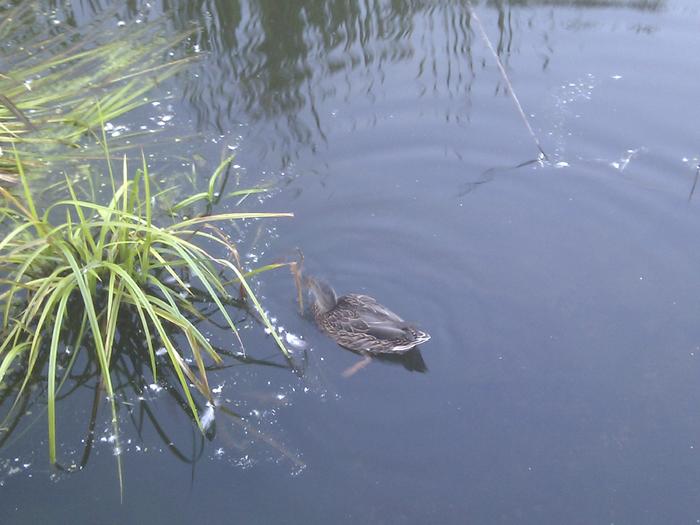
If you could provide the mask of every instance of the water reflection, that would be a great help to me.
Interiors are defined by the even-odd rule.
[[[325,144],[336,109],[323,103],[330,100],[335,105],[373,103],[378,99],[391,100],[395,89],[386,77],[389,66],[404,62],[415,68],[415,99],[440,97],[459,103],[444,108],[445,122],[468,120],[473,82],[480,69],[494,67],[483,56],[474,54],[474,36],[467,7],[461,2],[390,2],[375,0],[360,2],[341,0],[326,2],[278,2],[274,0],[233,2],[216,0],[200,2],[174,2],[166,13],[180,27],[206,13],[197,44],[211,53],[196,77],[186,82],[186,97],[196,112],[199,126],[227,133],[239,122],[251,126],[256,134],[266,134],[268,149],[260,154],[278,153],[284,165],[304,145],[313,150]],[[524,7],[544,4],[574,6],[578,8],[614,6],[648,10],[661,9],[663,1],[602,2],[569,0],[560,2],[491,1],[485,5],[497,12],[496,50],[506,63],[519,46],[518,32],[530,31],[531,20],[518,16]],[[546,69],[554,50],[544,27],[541,54],[542,68]],[[498,84],[496,94],[503,93],[506,87]]]
[[[497,175],[513,171],[540,163],[541,159],[537,158],[521,162],[512,166],[499,166],[490,168],[481,173],[480,177],[473,181],[469,181],[461,184],[457,196],[462,197],[476,190],[482,185],[487,183],[494,179]]]
[[[397,2],[379,0],[314,2],[263,0],[131,1],[123,3],[95,0],[73,0],[70,4],[48,3],[69,24],[87,23],[93,14],[113,8],[115,19],[138,23],[165,17],[175,30],[191,29],[193,22],[199,28],[190,46],[204,54],[199,68],[184,77],[184,98],[195,113],[198,128],[226,135],[245,125],[248,134],[266,138],[260,157],[274,155],[285,168],[304,148],[314,151],[326,144],[335,113],[352,99],[354,106],[392,100],[397,89],[386,75],[390,65],[404,63],[414,69],[414,99],[444,99],[441,109],[446,122],[461,122],[470,120],[472,87],[479,70],[494,67],[475,38],[467,5],[457,1],[430,2],[417,0]],[[525,33],[539,32],[535,51],[542,69],[547,70],[558,45],[552,38],[554,20],[535,21],[528,14],[528,7],[576,7],[567,23],[570,30],[601,22],[586,19],[585,9],[618,8],[654,11],[664,8],[665,0],[602,1],[598,0],[491,0],[473,4],[488,15],[488,30],[499,55],[507,66],[512,55],[520,53]],[[356,116],[358,125],[376,119],[376,115]],[[493,94],[504,95],[506,87],[498,82]]]
[[[363,359],[342,372],[343,377],[347,378],[353,376],[360,370],[374,361],[381,363],[402,366],[406,371],[413,372],[426,373],[428,369],[419,347],[415,347],[407,352],[400,354],[377,354],[369,355],[356,351],[348,349],[343,349],[362,357]]]
[[[277,410],[286,404],[286,396],[277,391],[262,396],[260,390],[236,392],[233,400],[225,390],[226,380],[211,390],[216,394],[213,405],[200,396],[193,396],[204,432],[199,429],[165,351],[156,351],[158,381],[153,380],[149,350],[135,313],[122,312],[117,332],[118,342],[111,366],[111,377],[117,403],[119,430],[118,436],[105,418],[108,410],[99,364],[87,341],[78,348],[66,343],[57,360],[59,373],[56,399],[59,442],[65,453],[59,455],[56,467],[63,473],[77,472],[87,466],[97,446],[106,446],[114,456],[162,451],[167,451],[180,462],[193,466],[206,456],[240,453],[254,461],[271,451],[286,461],[295,471],[305,466],[299,456],[285,445],[259,414]],[[22,395],[17,397],[25,381],[27,363],[10,370],[4,378],[0,398],[0,449],[5,456],[11,448],[16,455],[20,449],[24,461],[38,450],[24,450],[27,431],[39,423],[35,436],[45,433],[48,351],[41,351]],[[304,356],[300,356],[299,363],[280,359],[276,353],[269,357],[254,357],[238,351],[215,348],[225,361],[224,366],[206,366],[211,382],[225,373],[229,379],[237,376],[231,370],[255,367],[289,370],[303,376]],[[79,339],[82,329],[78,323],[68,330],[64,338],[67,343]],[[81,419],[74,411],[88,416]]]

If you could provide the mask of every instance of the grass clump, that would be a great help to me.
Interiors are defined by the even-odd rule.
[[[174,204],[171,208],[171,212],[175,213],[201,203],[205,204],[207,210],[211,210],[213,206],[219,203],[222,197],[239,197],[238,203],[242,202],[245,198],[253,194],[266,193],[269,188],[261,187],[255,187],[237,190],[224,194],[221,190],[225,188],[228,177],[230,165],[236,155],[232,155],[224,159],[219,165],[209,180],[207,190],[198,192]],[[197,177],[193,175],[192,180],[193,185],[195,184],[194,180]]]
[[[229,287],[239,291],[271,334],[285,357],[288,352],[245,279],[262,272],[289,264],[273,264],[244,273],[235,248],[215,224],[219,222],[291,216],[283,213],[212,213],[212,209],[222,197],[245,197],[268,190],[256,187],[222,194],[233,157],[226,158],[211,176],[208,187],[175,204],[164,203],[176,187],[155,191],[143,154],[139,168],[131,171],[124,156],[119,175],[114,175],[104,123],[148,102],[147,91],[179,70],[192,57],[178,58],[170,51],[188,35],[160,38],[158,23],[107,31],[108,19],[96,20],[90,27],[78,29],[36,29],[41,14],[33,2],[21,2],[11,8],[0,7],[0,40],[12,44],[0,49],[0,289],[0,406],[16,392],[16,399],[0,425],[3,440],[10,435],[34,386],[42,383],[46,392],[50,462],[56,464],[56,405],[63,385],[84,359],[99,374],[101,385],[94,394],[105,391],[110,405],[116,450],[120,450],[116,398],[120,389],[119,360],[129,353],[135,329],[142,341],[136,362],[147,364],[154,381],[179,382],[183,404],[201,428],[196,395],[212,401],[206,370],[220,363],[225,349],[216,350],[202,331],[202,322],[213,316],[242,343],[228,307],[238,302],[227,292]],[[89,193],[71,178],[38,188],[53,161],[70,161],[70,165],[88,171]],[[75,166],[75,161],[105,158],[111,192],[106,201],[96,202],[93,180],[95,162]],[[204,206],[204,214],[188,219],[177,218],[179,211]],[[43,206],[43,194],[63,195]],[[122,462],[118,459],[120,485]]]
[[[0,179],[10,180],[16,173],[12,151],[13,146],[17,148],[28,166],[43,165],[55,159],[75,159],[81,154],[88,155],[86,143],[83,138],[91,133],[98,139],[101,122],[112,120],[148,102],[146,93],[181,69],[193,57],[173,58],[173,50],[189,33],[166,38],[161,36],[159,24],[117,28],[108,16],[99,17],[87,27],[34,30],[43,23],[51,25],[49,20],[44,20],[35,2],[22,2],[4,12],[0,9],[0,41],[14,44],[0,48]]]
[[[113,193],[108,203],[102,204],[79,199],[70,180],[66,179],[67,197],[39,210],[19,156],[15,150],[16,168],[21,185],[20,197],[0,187],[0,225],[8,232],[0,242],[0,386],[8,372],[20,363],[25,373],[16,399],[21,398],[38,363],[47,363],[47,405],[50,461],[56,463],[56,395],[80,351],[91,352],[98,364],[103,387],[111,403],[112,423],[117,437],[117,411],[110,369],[119,350],[118,318],[126,309],[137,319],[145,341],[152,375],[157,381],[156,351],[164,349],[194,418],[201,427],[193,395],[193,389],[212,400],[206,372],[207,363],[219,363],[221,358],[197,325],[205,317],[194,304],[194,290],[198,290],[240,341],[237,328],[225,307],[229,297],[226,286],[234,282],[241,287],[285,356],[287,350],[266,316],[236,261],[235,249],[213,224],[220,221],[292,216],[286,213],[224,213],[156,224],[153,211],[159,195],[152,195],[150,178],[145,160],[131,176],[124,156],[119,181],[108,164]],[[59,365],[65,335],[77,321],[82,328],[69,363]],[[205,241],[231,257],[218,256],[200,246]]]

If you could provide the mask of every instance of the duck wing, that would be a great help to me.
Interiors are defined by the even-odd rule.
[[[370,320],[383,321],[392,321],[396,323],[404,323],[404,320],[391,310],[377,302],[373,297],[365,295],[355,294],[350,294],[342,297],[351,307],[356,309],[360,315]]]
[[[398,326],[393,322],[385,321],[370,321],[358,318],[350,321],[350,324],[354,333],[363,333],[381,340],[393,340],[403,338],[410,334],[404,327]]]
[[[371,296],[353,294],[339,298],[336,310],[343,313],[343,323],[349,332],[366,334],[380,340],[393,340],[411,337],[411,326],[396,314],[379,303]]]

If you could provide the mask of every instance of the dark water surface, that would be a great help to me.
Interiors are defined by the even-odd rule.
[[[406,361],[376,361],[346,379],[341,373],[360,359],[323,336],[295,310],[293,282],[286,271],[264,274],[257,286],[277,324],[308,343],[303,373],[296,374],[283,366],[271,339],[253,329],[243,333],[250,354],[266,363],[231,366],[211,378],[249,426],[217,412],[214,439],[202,439],[180,408],[154,389],[149,398],[166,438],[147,421],[140,436],[124,410],[124,504],[120,504],[106,410],[97,425],[95,450],[85,468],[72,475],[49,470],[43,417],[20,442],[2,449],[2,524],[56,523],[437,523],[620,524],[697,523],[700,511],[700,194],[688,201],[699,156],[700,6],[695,0],[473,2],[550,161],[517,166],[538,156],[465,2],[295,1],[153,2],[119,7],[113,18],[130,24],[164,17],[172,32],[199,23],[197,37],[189,44],[204,56],[170,86],[173,123],[179,130],[202,132],[201,155],[214,160],[224,144],[238,148],[237,171],[252,184],[273,180],[279,190],[254,209],[295,212],[295,219],[268,223],[247,235],[250,262],[268,263],[303,250],[306,271],[325,277],[340,292],[369,293],[431,333],[432,340]],[[79,461],[93,392],[85,389],[59,407],[59,432],[65,461]],[[57,8],[68,24],[83,25],[104,7],[77,1]],[[220,336],[219,344],[235,350],[235,343]]]

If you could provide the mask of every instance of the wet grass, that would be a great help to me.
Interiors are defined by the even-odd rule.
[[[171,76],[194,57],[171,57],[172,50],[189,35],[181,34],[166,38],[160,37],[158,24],[150,24],[135,28],[114,28],[112,19],[110,29],[105,28],[107,15],[79,32],[73,28],[34,30],[43,23],[50,25],[51,20],[43,20],[39,8],[32,2],[23,2],[0,14],[0,41],[15,45],[0,47],[0,168],[0,181],[11,182],[16,178],[16,167],[11,154],[13,145],[19,150],[27,166],[44,166],[53,159],[76,158],[90,148],[84,137],[99,138],[100,122],[114,119],[148,102],[147,92]]]
[[[164,350],[195,420],[201,426],[192,389],[211,401],[212,395],[207,379],[206,363],[218,364],[222,359],[198,326],[198,321],[206,317],[193,305],[194,290],[216,309],[217,313],[242,346],[238,331],[226,307],[231,298],[226,286],[234,283],[245,291],[246,297],[285,355],[288,351],[272,326],[237,262],[236,249],[223,235],[214,233],[218,222],[292,216],[284,213],[229,213],[205,215],[163,225],[154,220],[153,210],[159,196],[152,193],[146,160],[131,174],[125,157],[116,176],[109,168],[109,178],[114,192],[106,205],[79,199],[69,177],[65,182],[70,196],[39,210],[19,155],[15,153],[16,168],[21,186],[21,195],[17,196],[0,187],[3,203],[0,214],[8,232],[0,243],[0,306],[2,310],[0,352],[0,385],[15,363],[24,363],[24,379],[18,388],[17,399],[22,397],[42,354],[46,354],[49,450],[50,462],[56,463],[56,397],[59,383],[70,373],[71,364],[60,370],[57,365],[60,352],[66,349],[64,334],[79,317],[81,326],[74,348],[93,353],[101,374],[103,387],[110,401],[115,435],[118,439],[117,416],[111,370],[118,348],[118,321],[123,310],[133,311],[139,321],[138,328],[145,341],[154,382],[158,380],[157,350]],[[218,246],[231,257],[217,257],[199,246],[200,241]],[[186,351],[176,340],[177,333],[185,343]]]
[[[292,366],[287,350],[247,281],[258,273],[294,264],[280,262],[244,272],[235,246],[222,231],[220,224],[292,216],[288,213],[214,212],[222,197],[243,199],[269,190],[263,186],[224,192],[233,157],[225,158],[213,172],[205,189],[174,203],[175,181],[163,188],[155,184],[142,151],[137,161],[116,154],[122,146],[108,147],[104,123],[147,103],[149,90],[179,70],[190,58],[178,58],[169,51],[188,35],[162,39],[150,24],[110,36],[97,20],[89,31],[35,29],[40,12],[28,1],[1,11],[0,40],[13,43],[11,55],[0,50],[0,91],[0,265],[0,406],[11,405],[0,425],[0,447],[17,426],[32,391],[45,397],[50,462],[57,465],[57,402],[73,389],[76,363],[90,363],[100,380],[94,395],[107,394],[116,451],[120,450],[117,405],[128,338],[142,341],[140,356],[132,356],[151,377],[148,384],[164,381],[177,395],[201,430],[205,430],[198,407],[214,405],[206,372],[223,364],[222,352],[213,346],[203,328],[209,324],[230,331],[244,358],[246,350],[231,312],[245,308],[266,330]],[[66,180],[45,179],[53,162],[61,162]],[[97,186],[107,188],[108,196],[98,198]],[[121,460],[117,454],[120,487],[122,483]]]
[[[176,407],[185,417],[194,420],[190,408],[166,355],[157,351],[156,362],[159,367],[158,384],[152,382],[147,343],[135,327],[141,323],[134,308],[122,310],[117,325],[119,351],[115,353],[110,365],[110,373],[120,415],[121,434],[137,435],[144,450],[150,446],[143,443],[145,433],[151,435],[163,450],[169,451],[181,462],[193,464],[205,456],[206,442],[222,432],[230,438],[228,431],[220,425],[224,420],[239,428],[245,436],[276,451],[298,469],[303,467],[303,461],[272,435],[245,420],[245,416],[226,406],[220,398],[214,406],[203,396],[194,397],[204,432],[185,432],[184,436],[169,424],[170,411],[165,418],[158,410],[159,403],[167,397],[169,407]],[[67,319],[62,338],[69,344],[57,357],[57,368],[64,372],[56,393],[56,400],[59,404],[84,391],[83,402],[89,417],[84,420],[70,421],[72,436],[81,436],[80,441],[74,437],[71,445],[75,452],[57,460],[55,466],[58,472],[76,472],[87,467],[100,432],[100,408],[105,402],[104,390],[101,384],[99,368],[94,352],[72,352],[84,328],[80,318]],[[27,437],[28,430],[46,421],[45,387],[48,381],[47,369],[48,352],[39,353],[34,369],[38,371],[27,386],[33,393],[22,397],[12,416],[4,421],[0,437],[0,449],[15,446]],[[274,358],[267,359],[245,355],[233,348],[215,347],[217,352],[226,362],[222,365],[211,364],[206,367],[208,373],[220,376],[230,369],[250,366],[295,371],[291,364]],[[12,403],[12,397],[26,377],[26,362],[7,373],[0,389],[0,408]],[[129,439],[122,438],[123,453],[134,448]],[[237,395],[237,402],[250,398],[251,392],[244,391]],[[116,446],[110,431],[103,439]],[[246,309],[245,302],[239,301],[237,307]],[[194,441],[190,446],[183,442],[183,438]],[[115,447],[113,452],[122,453]]]

